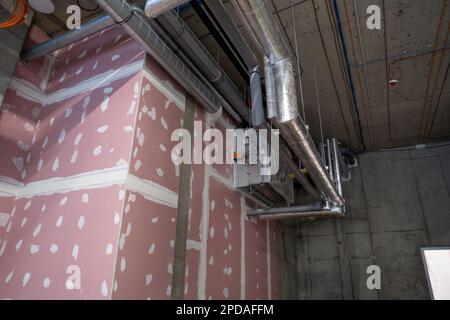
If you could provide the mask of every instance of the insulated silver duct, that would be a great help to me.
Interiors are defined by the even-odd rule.
[[[96,3],[107,13],[111,16],[116,23],[123,25],[130,35],[176,80],[200,103],[205,107],[208,112],[215,113],[221,108],[220,98],[209,89],[207,85],[200,80],[177,56],[157,34],[152,27],[147,18],[133,8],[127,0],[96,0]],[[230,109],[232,115],[238,121],[242,120]]]
[[[145,8],[145,12],[148,17],[155,18],[161,14],[174,8],[187,2],[190,2],[187,0],[147,0]]]
[[[268,117],[272,117],[274,122],[279,128],[282,135],[288,143],[293,151],[300,160],[317,186],[331,202],[342,207],[344,202],[331,180],[329,175],[321,160],[316,148],[305,126],[298,113],[297,106],[297,101],[291,54],[282,36],[282,31],[275,22],[267,2],[263,0],[231,0],[241,15],[245,26],[254,37],[257,43],[266,57],[266,82],[269,93],[267,97],[268,103]],[[276,110],[271,110],[274,106],[274,99],[276,103]]]
[[[81,40],[100,31],[112,26],[115,25],[114,20],[108,15],[104,16],[101,16],[90,21],[83,25],[80,29],[76,29],[50,39],[40,44],[33,47],[25,52],[22,56],[22,60],[28,63],[69,45],[73,43]]]

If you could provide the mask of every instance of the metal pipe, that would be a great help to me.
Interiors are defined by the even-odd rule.
[[[308,219],[315,218],[343,218],[344,214],[341,212],[335,212],[326,210],[324,211],[309,212],[289,213],[285,214],[267,215],[259,217],[259,219],[266,220],[279,220],[293,218],[310,218]]]
[[[374,128],[372,112],[372,106],[373,106],[369,84],[368,72],[365,53],[364,46],[359,19],[359,17],[358,8],[355,0],[353,0],[353,6],[355,11],[355,15],[356,19],[355,18],[357,29],[359,42],[361,54],[363,65],[365,80],[365,87],[367,95],[368,101],[370,121],[372,132],[371,130],[372,146],[373,146],[375,141],[374,132],[375,132]]]
[[[220,24],[226,34],[249,69],[250,77],[250,88],[252,100],[252,125],[257,128],[265,128],[265,118],[262,95],[261,84],[261,79],[259,62],[255,55],[252,51],[229,15],[221,1],[206,1],[205,4],[211,12],[214,17]],[[288,165],[289,169],[312,197],[317,200],[321,200],[322,196],[310,182],[307,177],[302,174],[297,165],[283,147],[280,151],[281,160]],[[275,117],[276,104],[274,83],[271,71],[272,71],[269,61],[265,58],[266,62],[265,66],[268,71],[266,71],[266,85],[268,112],[268,118]]]
[[[145,12],[147,16],[151,18],[155,18],[160,15],[187,2],[190,2],[187,0],[147,0],[145,8]]]
[[[175,39],[184,52],[192,61],[196,66],[208,79],[217,90],[236,110],[242,117],[249,122],[249,108],[245,102],[240,92],[236,87],[228,76],[222,69],[200,41],[186,23],[173,12],[167,12],[159,17],[158,20],[166,31]]]
[[[339,155],[339,148],[337,140],[334,137],[332,141],[333,147],[333,152],[334,158],[336,183],[338,191],[341,196],[343,195],[342,186],[341,172],[340,168]]]
[[[218,23],[219,23],[226,37],[231,43],[235,50],[242,59],[249,72],[250,78],[250,86],[252,109],[252,125],[256,127],[260,126],[265,120],[263,101],[261,86],[261,69],[259,61],[254,54],[231,18],[223,4],[222,1],[205,1],[204,4]]]
[[[217,91],[209,82],[201,72],[197,68],[178,46],[158,23],[155,19],[147,19],[153,29],[170,48],[199,78],[202,82],[206,84],[210,91],[218,97],[219,101],[222,105],[223,109],[225,109],[232,118],[237,121],[239,125],[243,123],[243,119],[241,117],[233,108]],[[144,11],[139,7],[133,6],[135,11],[143,13]]]
[[[298,114],[298,109],[292,60],[290,51],[283,38],[283,33],[276,23],[266,1],[256,0],[233,0],[233,4],[241,15],[245,26],[255,38],[257,43],[268,60],[266,67],[266,77],[270,76],[270,69],[273,74],[276,104],[275,122],[293,151],[305,167],[318,188],[323,192],[330,201],[337,205],[343,205],[343,200],[336,190],[327,171],[324,166],[306,127]],[[268,117],[272,115],[268,109]]]
[[[335,207],[337,206],[330,207],[319,202],[316,202],[311,204],[302,206],[289,207],[277,208],[268,208],[252,210],[247,210],[247,217],[256,217],[263,220],[278,220],[292,218],[323,218],[330,217],[339,218],[344,217],[344,211],[342,207]]]
[[[282,214],[298,212],[305,212],[316,211],[320,210],[324,208],[323,204],[320,202],[314,202],[312,203],[307,205],[287,207],[275,208],[268,208],[249,210],[247,212],[247,216],[259,216],[273,214]]]
[[[299,116],[295,119],[282,125],[275,123],[275,124],[280,130],[282,136],[286,139],[290,146],[290,147],[306,169],[320,190],[334,203],[339,206],[345,203],[335,188],[327,171],[324,166],[319,154],[313,143],[312,139]]]
[[[322,196],[320,192],[312,185],[308,179],[300,170],[296,163],[289,156],[284,148],[280,148],[280,158],[283,162],[287,164],[290,170],[295,176],[299,183],[304,187],[308,194],[312,196],[315,200],[321,200]]]
[[[332,145],[329,139],[327,139],[327,152],[328,164],[328,168],[332,181],[335,181],[334,170],[333,165],[332,150]]]
[[[227,37],[231,42],[234,47],[241,57],[246,66],[250,71],[259,66],[259,62],[255,55],[250,48],[237,27],[236,26],[223,4],[222,1],[205,1],[204,3],[211,12],[214,17],[220,25]]]
[[[218,111],[221,107],[220,98],[211,91],[206,84],[199,79],[173,52],[161,38],[157,34],[152,27],[147,18],[140,13],[135,11],[128,1],[124,0],[96,0],[97,4],[112,17],[115,22],[122,25],[137,42],[175,79],[188,91],[193,95],[195,99],[205,107],[207,111],[214,113]]]
[[[251,119],[252,119],[251,123],[254,127],[258,127],[262,125],[265,121],[265,115],[263,105],[262,89],[261,79],[261,75],[258,68],[255,68],[250,74],[250,83],[251,101],[252,107],[251,112],[252,116]]]
[[[105,29],[116,24],[113,19],[108,15],[104,15],[106,16],[101,16],[90,21],[85,24],[79,29],[67,32],[63,34],[50,39],[29,49],[22,55],[21,59],[27,63],[37,59],[45,56],[55,51],[65,47],[73,43],[81,40],[87,37]]]
[[[339,9],[338,5],[336,0],[333,0],[333,7],[336,17],[336,23],[340,40],[342,47],[348,77],[351,91],[352,99],[356,113],[356,117],[358,121],[358,132],[360,136],[361,143],[363,150],[366,150],[366,146],[361,124],[360,114],[356,97],[356,92],[352,76],[352,72],[351,72],[349,56],[346,44],[341,21]]]

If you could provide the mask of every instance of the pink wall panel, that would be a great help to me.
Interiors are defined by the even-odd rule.
[[[271,279],[271,299],[278,299],[278,276],[279,264],[278,266],[279,256],[278,250],[279,248],[278,243],[279,239],[278,234],[278,222],[272,220],[269,224],[269,233],[270,249]]]
[[[213,179],[210,179],[209,197],[210,201],[209,226],[207,245],[207,257],[208,263],[207,272],[206,297],[214,299],[240,299],[241,234],[240,229],[240,215],[241,217],[240,195]]]
[[[10,215],[14,206],[15,199],[16,198],[12,196],[10,197],[0,197],[0,214],[5,214]],[[5,250],[6,246],[6,244],[4,248],[3,246],[3,242],[4,236],[8,227],[9,221],[8,222],[4,221],[7,223],[3,228],[0,224],[0,253],[1,253]]]
[[[7,244],[0,261],[0,298],[31,299],[107,299],[111,292],[113,275],[114,255],[120,225],[115,214],[121,210],[120,190],[122,186],[113,186],[107,188],[75,191],[65,194],[57,194],[17,200],[11,231],[5,234],[4,240]],[[68,278],[67,269],[70,265],[79,266],[81,273],[81,290],[68,290],[65,283]]]
[[[7,152],[0,153],[0,174],[26,183],[61,177],[67,177],[91,171],[110,168],[130,161],[130,173],[178,193],[179,183],[178,170],[171,160],[171,151],[176,142],[170,141],[173,130],[182,128],[183,111],[144,77],[137,63],[145,61],[145,69],[178,95],[185,92],[150,56],[146,58],[141,48],[127,36],[123,29],[115,28],[107,32],[101,32],[60,51],[45,94],[73,92],[80,83],[105,72],[115,70],[113,77],[135,62],[132,74],[98,87],[98,78],[90,84],[90,89],[44,106],[21,97],[12,89],[8,90],[0,115],[0,147]],[[117,186],[77,191],[65,194],[39,195],[29,199],[14,200],[0,197],[0,212],[14,212],[9,228],[0,228],[0,248],[5,247],[0,256],[0,298],[137,299],[170,299],[176,209],[155,203],[134,192],[124,192],[125,185]],[[209,177],[209,188],[204,191],[205,169],[204,165],[193,165],[190,219],[186,298],[195,299],[199,296],[200,255],[206,244],[206,298],[221,299],[239,299],[241,295],[241,241],[245,241],[246,298],[268,298],[266,223],[245,222],[245,239],[241,239],[241,195]],[[45,74],[42,59],[30,65],[17,66],[16,77],[26,79],[39,86]],[[80,266],[82,290],[68,290],[65,285],[68,275],[65,270],[71,265]],[[203,200],[210,199],[208,239],[202,239]],[[271,254],[271,287],[276,288],[276,258]],[[270,252],[276,251],[275,225],[270,224]],[[213,166],[225,177],[231,177],[231,167]],[[204,114],[200,106],[196,106],[196,120],[202,120],[205,128]],[[43,41],[39,36],[33,41]],[[218,123],[217,128],[224,130]]]
[[[268,299],[268,272],[267,263],[266,222],[262,221],[258,222],[246,219],[245,224],[245,238],[246,252],[245,256],[246,274],[246,299]]]
[[[126,201],[121,230],[115,275],[116,287],[113,298],[118,299],[170,299],[170,290],[173,255],[173,242],[175,238],[175,225],[176,209],[163,206],[147,200],[140,195],[132,192],[127,192]]]
[[[45,65],[46,58],[45,57],[26,63],[18,62],[14,73],[14,77],[22,79],[38,88],[39,88],[48,68]],[[49,37],[42,31],[37,27],[34,24],[30,29],[28,33],[27,38],[24,43],[23,50],[27,50],[36,45],[47,40]]]
[[[159,79],[168,87],[175,90],[177,92],[181,93],[185,93],[185,90],[180,86],[178,82],[174,79],[158,64],[154,58],[147,54],[145,64],[147,69]]]
[[[16,200],[14,215],[9,228],[2,237],[2,245],[5,249],[0,257],[0,298],[32,298],[109,299],[112,291],[113,276],[123,201],[119,186],[51,195],[39,195],[29,199]],[[102,87],[95,88],[100,80],[92,82],[92,90],[81,93],[44,107],[21,97],[11,90],[2,108],[0,132],[1,144],[11,150],[4,161],[2,152],[0,160],[6,176],[18,179],[24,177],[27,183],[57,177],[66,177],[94,170],[110,168],[129,161],[133,131],[140,91],[141,77],[138,65],[134,75],[117,80],[112,79]],[[110,70],[125,66],[129,62],[144,58],[142,50],[131,41],[121,44],[104,42],[104,48],[98,59],[102,58],[102,66],[98,65],[99,70]],[[83,81],[98,74],[93,71],[78,73],[77,79],[68,77],[67,81],[59,82],[56,68],[52,90],[70,86],[63,94],[67,94]],[[81,271],[81,290],[68,290],[65,285],[67,277],[66,270],[69,265],[79,266]],[[70,61],[70,67],[84,69],[92,59],[89,54],[80,53],[75,61]],[[11,159],[19,150],[23,161],[23,171],[11,166]],[[22,66],[15,72],[19,76],[37,72],[39,66],[32,64],[29,69]],[[92,48],[98,44],[94,38],[84,44]],[[17,144],[20,137],[27,145],[25,153],[23,144]],[[8,131],[13,133],[10,145],[7,139]],[[118,39],[117,35],[109,33],[108,37]],[[35,85],[41,83],[37,78]],[[46,189],[46,182],[41,186]]]
[[[5,176],[22,182],[22,175],[26,167],[28,154],[31,147],[36,126],[40,111],[40,104],[28,100],[18,95],[15,90],[9,88],[5,95],[4,101],[1,107],[0,118],[0,176]]]
[[[173,191],[177,192],[178,188],[178,175],[177,168],[171,160],[171,152],[176,143],[171,141],[171,135],[173,131],[182,127],[183,111],[178,108],[176,104],[172,102],[145,78],[142,85],[142,95],[137,119],[135,137],[133,145],[132,158],[130,173],[143,179],[150,180],[160,185]]]
[[[97,170],[116,166],[120,161],[125,162],[129,161],[130,148],[136,109],[137,100],[140,84],[140,74],[115,81],[108,85],[43,108],[40,117],[40,124],[37,142],[32,148],[32,152],[27,182],[45,179],[57,176],[64,177],[75,175],[82,172]]]
[[[102,32],[98,33],[74,44],[62,49],[56,60],[54,74],[49,84],[48,91],[49,93],[76,85],[81,81],[91,78],[111,70],[117,70],[131,63],[144,60],[145,56],[144,52],[140,46],[128,36],[123,28],[115,28]]]

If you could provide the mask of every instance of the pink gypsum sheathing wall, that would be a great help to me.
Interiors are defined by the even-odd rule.
[[[119,27],[113,27],[63,49],[52,55],[26,65],[18,64],[0,112],[0,299],[170,299],[179,179],[179,169],[171,160],[171,152],[176,142],[171,141],[172,131],[182,127],[186,99],[184,90]],[[245,215],[246,206],[255,207],[254,203],[231,189],[231,166],[193,165],[191,183],[191,199],[185,297],[191,299],[265,299],[277,297],[277,227],[276,223],[249,221]],[[213,126],[222,131],[234,126],[227,116],[214,123],[196,104],[195,119],[203,122],[203,131]],[[31,46],[47,38],[35,27],[30,33],[26,46]],[[79,274],[79,283],[72,280]]]

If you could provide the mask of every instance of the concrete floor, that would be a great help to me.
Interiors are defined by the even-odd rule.
[[[354,170],[354,180],[346,183],[344,189],[348,210],[345,218],[341,220],[330,219],[299,223],[297,228],[285,227],[282,236],[281,260],[284,271],[281,276],[282,298],[303,299],[430,299],[420,249],[425,246],[448,246],[450,242],[450,146],[422,150],[380,152],[364,154],[360,158],[360,166]],[[366,272],[368,265],[378,265],[381,269],[381,290],[367,290],[366,281],[369,276]]]

